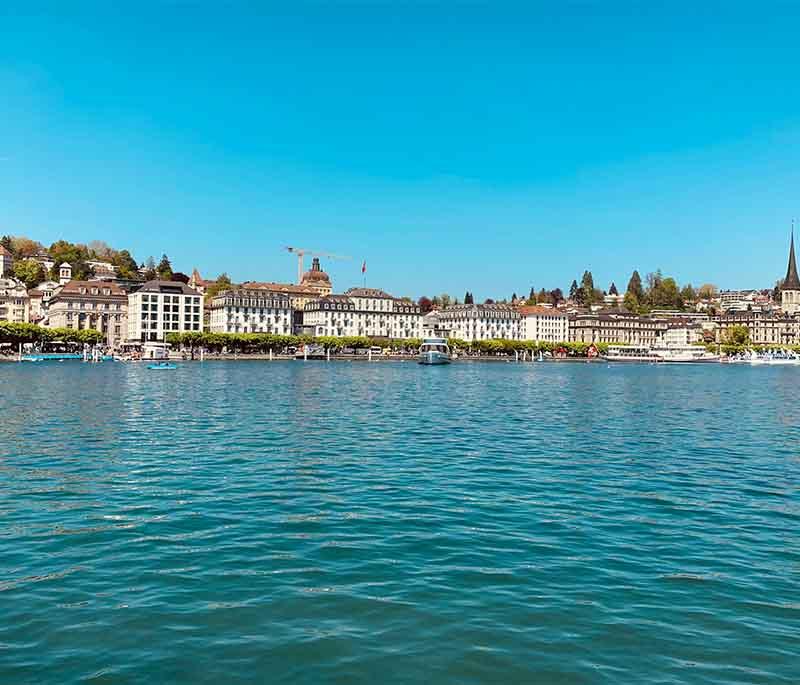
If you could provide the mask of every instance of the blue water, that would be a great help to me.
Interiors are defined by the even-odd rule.
[[[410,363],[207,362],[181,365],[169,374],[125,364],[1,364],[0,377],[0,683],[800,683],[800,369],[699,366],[613,366],[598,364],[455,364],[449,367],[423,367]]]

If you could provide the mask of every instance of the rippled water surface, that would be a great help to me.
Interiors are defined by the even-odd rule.
[[[149,372],[143,365],[0,364],[0,683],[744,683],[800,683],[800,402],[800,369],[709,366],[609,366],[598,364],[458,364],[423,368],[413,363],[223,362],[184,364],[175,372]]]

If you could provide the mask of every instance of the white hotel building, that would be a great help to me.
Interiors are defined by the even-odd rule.
[[[449,329],[451,338],[469,341],[475,341],[497,339],[504,339],[517,340],[522,339],[522,323],[520,314],[516,309],[508,305],[500,304],[463,304],[447,307],[439,312],[439,320],[441,325]]]
[[[522,334],[522,339],[527,340],[552,343],[565,342],[569,340],[569,319],[567,314],[554,308],[538,306],[522,306],[517,309],[521,316]]]
[[[293,315],[292,300],[288,294],[261,289],[242,288],[228,290],[218,294],[211,300],[210,331],[216,333],[268,333],[280,335],[291,335],[293,331]]]
[[[202,330],[203,305],[201,295],[184,283],[178,282],[156,280],[147,282],[138,290],[128,295],[128,333],[127,338],[129,342],[163,342],[167,334],[189,332]]]
[[[422,319],[419,306],[413,302],[395,297],[379,289],[365,288],[353,288],[340,295],[330,295],[309,302],[305,305],[303,315],[303,325],[317,336],[361,336],[399,339],[420,338],[422,330],[421,323]]]

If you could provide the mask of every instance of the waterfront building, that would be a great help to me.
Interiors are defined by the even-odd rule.
[[[514,308],[508,305],[500,304],[462,304],[448,307],[440,311],[440,321],[450,328],[452,338],[468,341],[474,341],[498,339],[518,340],[522,338],[522,326],[520,313]]]
[[[556,343],[568,341],[569,317],[565,313],[551,307],[535,306],[523,306],[518,308],[521,318],[521,339]]]
[[[186,284],[179,282],[154,280],[146,283],[138,290],[128,295],[128,317],[127,338],[128,342],[163,342],[167,334],[189,332],[202,330],[202,295]]]
[[[127,297],[124,291],[112,283],[74,280],[67,283],[55,290],[49,299],[48,308],[48,326],[52,328],[67,328],[79,330],[92,329],[99,331],[104,335],[106,344],[114,348],[124,341],[126,329]]]
[[[644,346],[652,345],[657,342],[669,326],[667,319],[647,316],[642,316],[622,310],[610,310],[596,312],[577,314],[570,316],[569,325],[569,342],[599,343],[614,343]]]
[[[258,289],[242,288],[224,291],[212,298],[210,304],[210,331],[216,333],[269,333],[281,335],[291,335],[293,331],[293,312],[289,295]]]
[[[13,278],[6,278],[0,277],[0,321],[5,321],[17,323],[25,323],[30,321],[30,299],[23,283]]]
[[[369,288],[352,288],[340,295],[327,295],[306,303],[303,312],[303,327],[314,335],[377,337],[395,339],[421,338],[422,328],[420,306],[409,300],[395,297],[379,289]]]
[[[791,315],[800,314],[800,277],[798,277],[795,254],[793,235],[793,230],[792,232],[789,251],[789,258],[786,276],[781,286],[781,307],[784,313]]]
[[[286,295],[289,299],[293,313],[293,329],[298,332],[304,329],[304,311],[307,304],[322,297],[332,294],[332,283],[328,274],[321,269],[319,259],[313,257],[311,269],[303,274],[300,284],[290,284],[284,283],[247,281],[242,284],[241,288],[263,290],[269,293]]]
[[[0,278],[7,277],[12,274],[13,261],[13,257],[10,251],[2,245],[0,245]]]
[[[421,323],[422,332],[421,335],[422,338],[442,338],[447,339],[451,337],[452,328],[441,320],[440,312],[438,309],[434,309],[422,316]]]
[[[668,324],[667,328],[662,334],[657,344],[671,346],[684,346],[698,343],[702,343],[704,339],[702,326],[697,323],[687,323],[683,324]]]
[[[726,339],[726,330],[732,326],[744,326],[748,329],[751,342],[755,344],[780,345],[791,345],[800,344],[800,320],[786,313],[778,315],[760,311],[746,311],[742,312],[732,312],[712,317],[715,326],[715,342],[724,343]]]
[[[30,321],[34,323],[45,323],[48,315],[49,302],[53,295],[61,286],[58,282],[52,281],[45,281],[27,291],[30,299]]]

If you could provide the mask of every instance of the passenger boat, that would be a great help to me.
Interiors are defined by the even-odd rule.
[[[446,340],[442,338],[426,338],[421,345],[419,355],[419,364],[434,365],[449,364],[452,360],[449,346]]]
[[[708,352],[703,346],[687,344],[666,344],[668,345],[655,346],[651,348],[651,351],[660,357],[662,362],[671,363],[712,363],[719,362],[721,358],[719,355]]]
[[[652,351],[649,346],[621,345],[612,345],[608,347],[607,351],[601,358],[610,362],[635,362],[658,363],[664,360]]]

